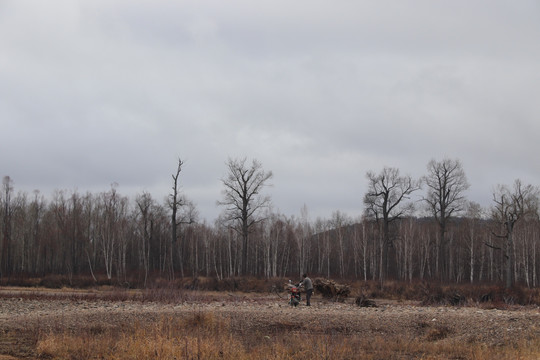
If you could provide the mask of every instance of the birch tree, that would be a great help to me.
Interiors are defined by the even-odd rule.
[[[481,206],[477,203],[473,202],[469,202],[467,208],[466,215],[466,219],[464,224],[465,228],[465,236],[467,243],[467,247],[469,258],[469,269],[470,267],[469,279],[470,283],[473,283],[475,278],[475,260],[478,256],[477,251],[479,240],[478,242],[479,233],[480,221],[482,217],[482,210]]]
[[[96,220],[97,236],[100,246],[101,253],[103,257],[107,279],[112,279],[114,265],[117,266],[118,275],[122,275],[125,271],[123,258],[126,245],[124,242],[127,240],[125,236],[125,223],[127,215],[128,201],[127,197],[120,196],[116,190],[117,184],[113,183],[109,192],[103,193],[97,198],[96,215]]]

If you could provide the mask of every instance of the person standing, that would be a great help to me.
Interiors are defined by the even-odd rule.
[[[303,274],[303,279],[300,283],[299,285],[304,287],[306,290],[306,306],[310,306],[310,300],[313,293],[313,287],[312,280],[308,277],[306,273]]]

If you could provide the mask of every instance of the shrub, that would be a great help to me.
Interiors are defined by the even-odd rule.
[[[59,289],[63,287],[65,282],[65,280],[62,276],[58,275],[48,275],[43,278],[42,278],[40,282],[40,286],[47,288],[55,289]]]

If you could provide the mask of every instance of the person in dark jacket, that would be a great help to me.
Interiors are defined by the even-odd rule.
[[[312,280],[308,277],[306,273],[303,274],[303,279],[300,283],[299,286],[304,286],[304,287],[306,290],[306,305],[309,306],[311,305],[310,302],[311,297],[313,293],[313,287]]]

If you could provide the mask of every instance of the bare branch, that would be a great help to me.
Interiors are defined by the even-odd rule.
[[[226,164],[229,173],[222,180],[224,187],[222,200],[217,202],[218,205],[225,206],[225,213],[224,218],[231,223],[230,227],[242,235],[243,241],[242,265],[244,274],[246,271],[248,238],[253,226],[265,219],[259,216],[262,209],[269,207],[271,202],[270,197],[261,195],[262,189],[266,186],[268,181],[273,175],[271,171],[264,171],[261,164],[254,159],[249,167],[246,163],[246,158],[238,160],[229,159]]]

